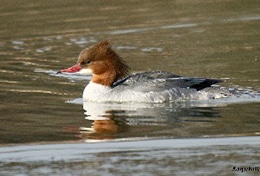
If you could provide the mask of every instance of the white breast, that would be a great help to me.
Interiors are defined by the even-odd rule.
[[[111,88],[106,86],[101,85],[96,83],[90,82],[85,88],[83,93],[83,97],[84,101],[109,102],[107,101],[116,102],[159,102],[172,101],[182,99],[190,99],[194,98],[194,93],[198,91],[192,90],[186,90],[175,88],[174,88],[167,90],[158,92],[152,91],[148,91],[144,92],[140,91],[135,91],[130,88],[123,86],[119,86],[115,88]]]
[[[105,86],[95,83],[94,83],[90,81],[88,85],[85,88],[83,92],[83,98],[84,100],[95,101],[102,101],[103,97],[107,94],[111,94],[110,93],[112,89],[109,87]]]

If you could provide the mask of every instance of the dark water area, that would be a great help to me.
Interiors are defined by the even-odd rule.
[[[87,145],[94,141],[114,141],[114,146],[123,141],[128,140],[140,142],[144,139],[176,139],[213,138],[232,137],[259,136],[260,115],[259,84],[259,64],[260,46],[259,41],[260,9],[258,0],[245,1],[241,0],[231,1],[223,0],[215,2],[201,0],[197,1],[137,1],[133,0],[125,1],[85,1],[81,0],[75,1],[39,1],[27,0],[21,1],[3,0],[1,4],[0,19],[0,96],[1,100],[0,109],[0,143],[1,147],[12,145],[29,145],[43,143],[82,143]],[[90,76],[74,75],[57,75],[56,71],[74,64],[81,50],[103,40],[108,40],[112,43],[115,50],[128,64],[133,72],[152,70],[162,70],[185,76],[215,78],[225,80],[220,86],[239,90],[246,95],[241,98],[224,101],[204,102],[179,102],[155,104],[135,103],[111,104],[94,103],[82,106],[81,98],[83,89],[90,79]],[[5,160],[0,167],[7,171],[12,168],[6,165],[9,161]],[[240,154],[240,159],[248,161],[245,166],[256,166],[254,162],[250,162]],[[260,150],[256,145],[252,145],[252,151]],[[244,149],[242,144],[233,151]],[[88,116],[86,110],[92,111],[92,116]],[[216,162],[221,162],[224,158],[218,158]],[[47,166],[51,171],[46,173],[52,173],[53,168]],[[16,172],[29,169],[24,167]],[[220,164],[214,166],[221,168]],[[255,161],[260,161],[256,156]],[[251,149],[249,144],[246,148]],[[115,172],[110,174],[121,174]]]

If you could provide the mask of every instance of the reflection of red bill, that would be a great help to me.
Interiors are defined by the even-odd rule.
[[[57,72],[58,73],[63,73],[67,72],[68,73],[72,73],[79,72],[81,69],[80,64],[78,63],[73,66],[66,69],[63,69]]]

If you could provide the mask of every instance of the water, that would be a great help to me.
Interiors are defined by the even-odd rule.
[[[13,158],[12,153],[21,150],[19,146],[25,146],[37,143],[60,143],[64,151],[68,143],[79,144],[79,148],[95,141],[115,141],[107,144],[115,146],[119,151],[123,141],[131,140],[146,146],[146,139],[153,140],[168,139],[173,143],[178,143],[177,137],[192,143],[195,138],[207,141],[208,137],[219,140],[223,137],[228,137],[224,148],[218,149],[217,144],[210,147],[213,151],[224,151],[228,161],[223,157],[215,158],[201,146],[184,151],[192,158],[194,151],[209,157],[204,161],[212,161],[213,165],[199,166],[200,173],[216,174],[223,168],[221,174],[225,176],[225,169],[231,174],[241,174],[237,172],[232,172],[232,166],[257,166],[260,157],[250,160],[251,154],[259,150],[258,143],[247,145],[238,142],[236,146],[230,145],[232,140],[245,136],[259,136],[259,98],[252,98],[230,100],[226,102],[188,102],[153,104],[92,104],[85,107],[92,107],[92,116],[88,116],[88,108],[82,109],[81,98],[83,89],[91,76],[84,77],[77,75],[57,75],[56,71],[74,64],[80,51],[102,40],[110,40],[114,48],[127,62],[134,72],[152,70],[162,70],[185,76],[205,77],[223,79],[222,87],[236,88],[246,93],[255,95],[259,90],[259,32],[260,18],[258,1],[221,1],[217,2],[199,1],[129,1],[123,2],[119,1],[79,1],[75,2],[65,1],[48,1],[41,2],[28,0],[18,1],[2,1],[0,16],[0,54],[1,58],[0,73],[0,95],[2,102],[0,106],[1,117],[0,130],[0,144],[4,146],[15,145],[9,156]],[[121,161],[126,156],[128,163],[119,165],[121,169],[117,171],[118,163],[106,166],[109,154],[103,146],[103,151],[97,152],[98,160],[93,163],[83,163],[88,168],[98,163],[104,163],[103,167],[110,168],[108,173],[112,175],[121,175],[131,165],[140,165],[138,172],[141,176],[149,174],[160,175],[152,170],[161,166],[153,161],[160,158],[165,175],[169,175],[173,164],[173,170],[184,170],[188,168],[182,164],[178,165],[172,160],[166,163],[167,158],[160,147],[146,150],[152,155],[144,154],[135,149],[134,156],[138,155],[144,163],[139,163],[138,158],[132,159],[119,152],[114,159]],[[55,166],[67,168],[68,173],[75,173],[75,167],[67,167],[74,162],[68,162],[74,150],[67,150],[67,156],[53,164],[48,159],[38,165],[35,172],[42,175],[57,174]],[[17,158],[17,164],[9,160],[2,160],[0,168],[5,171],[3,175],[15,175],[19,173],[30,174],[30,167],[22,167],[31,164],[29,160],[21,160]],[[179,156],[181,161],[189,163],[195,167],[197,159],[191,160],[184,156]],[[53,145],[34,145],[27,151],[48,147]],[[167,151],[175,153],[176,149],[169,147]],[[235,157],[232,151],[241,154]],[[208,172],[211,167],[215,168],[212,172]],[[123,152],[129,152],[131,147]],[[81,168],[83,176],[85,170]],[[69,163],[63,166],[62,162]],[[10,172],[15,166],[16,170]],[[162,148],[165,143],[161,142]]]
[[[87,145],[82,143],[41,145],[36,145],[9,147],[2,147],[0,152],[1,156],[1,160],[0,167],[3,175],[15,175],[18,171],[20,175],[112,175],[129,175],[133,174],[140,175],[217,175],[241,175],[245,174],[250,175],[257,175],[258,171],[259,157],[258,153],[259,149],[259,137],[239,137],[235,138],[195,139],[184,139],[166,140],[168,139],[138,141],[93,143]],[[245,171],[250,167],[257,171]],[[227,148],[233,149],[231,153]],[[247,161],[246,165],[243,161]]]

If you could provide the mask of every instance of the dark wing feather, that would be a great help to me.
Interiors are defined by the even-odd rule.
[[[176,88],[192,89],[201,90],[214,84],[221,82],[221,80],[214,79],[200,78],[181,77],[177,75],[173,74],[169,72],[158,71],[154,71],[152,72],[147,72],[137,73],[130,76],[124,79],[116,81],[112,86],[112,88],[114,88],[118,86],[127,86],[132,89],[136,90],[149,91],[162,91],[167,89]]]
[[[207,87],[209,87],[214,84],[216,84],[222,82],[222,80],[212,79],[195,78],[191,78],[194,79],[200,80],[198,82],[189,87],[192,88],[193,88],[197,90],[201,90]]]

